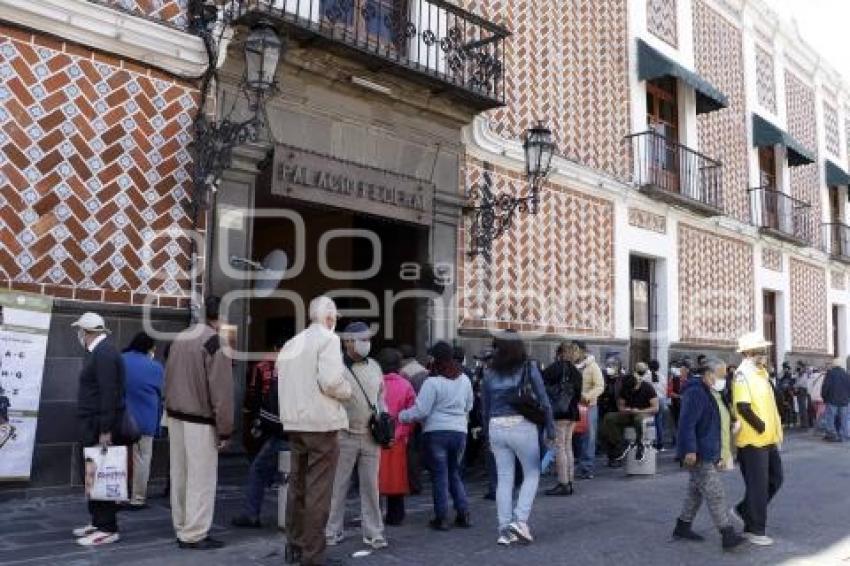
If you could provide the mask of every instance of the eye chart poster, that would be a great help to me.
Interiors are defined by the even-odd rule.
[[[0,290],[0,481],[26,480],[30,477],[48,335],[52,305],[52,297],[12,291]]]

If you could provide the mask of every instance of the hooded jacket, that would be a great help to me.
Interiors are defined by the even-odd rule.
[[[721,418],[719,409],[716,402],[709,389],[698,375],[688,379],[682,388],[681,395],[681,408],[679,421],[676,459],[682,460],[686,454],[696,453],[700,461],[714,464],[721,459]]]
[[[835,366],[829,369],[824,379],[821,393],[825,403],[841,407],[846,406],[850,403],[850,376],[843,368]]]

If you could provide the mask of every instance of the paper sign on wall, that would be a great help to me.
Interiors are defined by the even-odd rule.
[[[32,462],[52,305],[52,297],[5,290],[0,290],[0,480],[25,480],[30,478]]]

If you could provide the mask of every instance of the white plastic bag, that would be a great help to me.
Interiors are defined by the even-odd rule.
[[[90,500],[122,502],[128,500],[127,448],[123,446],[110,446],[105,450],[100,446],[84,448],[85,467],[86,473],[85,483],[87,496]]]

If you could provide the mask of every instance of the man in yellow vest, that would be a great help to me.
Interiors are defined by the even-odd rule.
[[[732,515],[744,523],[744,536],[754,544],[764,546],[773,545],[773,540],[765,535],[768,504],[778,491],[783,481],[782,464],[778,448],[783,439],[783,432],[772,386],[767,369],[767,349],[771,344],[758,333],[746,333],[738,339],[738,350],[743,359],[736,371],[732,388],[733,404],[742,426],[736,438],[739,461],[746,488],[744,500],[733,508]]]

